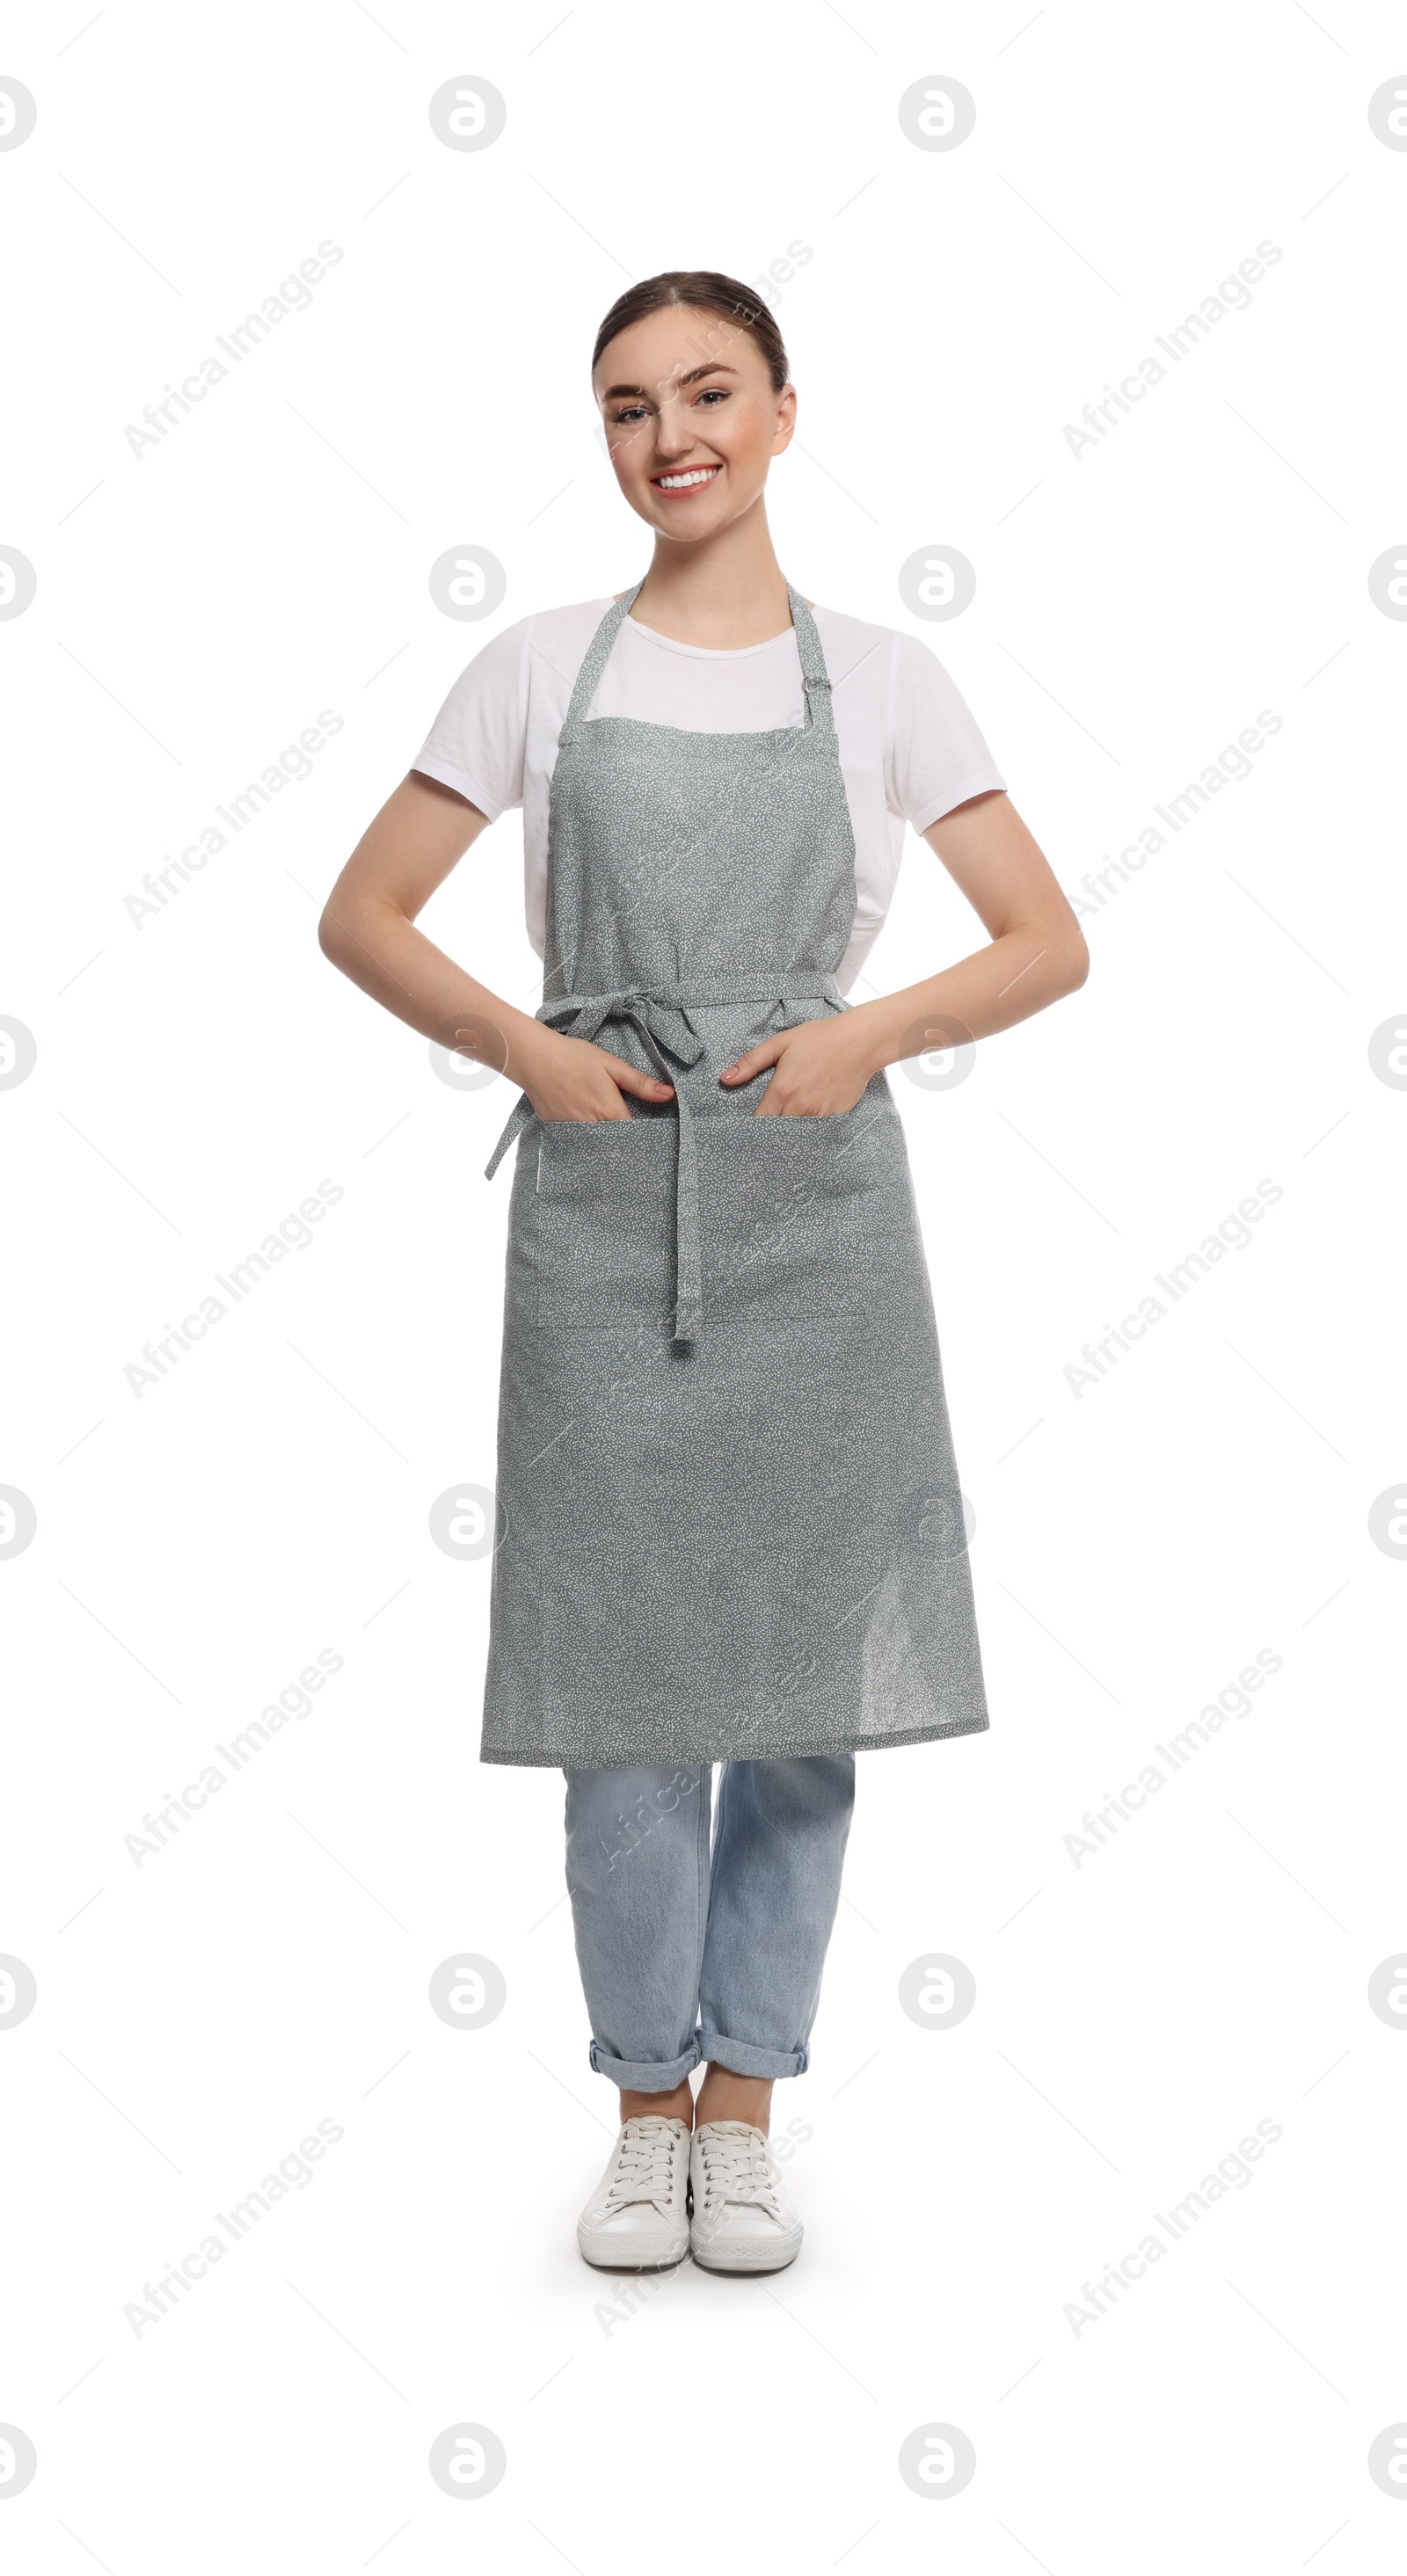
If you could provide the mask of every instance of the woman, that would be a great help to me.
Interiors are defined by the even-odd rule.
[[[655,539],[648,573],[626,592],[515,624],[477,655],[332,891],[320,936],[332,962],[418,1031],[488,1061],[522,1091],[488,1171],[515,1138],[500,1401],[498,1508],[482,1758],[565,1769],[568,1879],[596,2067],[620,2088],[621,2132],[577,2230],[584,2259],[603,2268],[775,2270],[794,2259],[803,2233],[767,2143],[772,2082],[804,2071],[853,1803],[855,1751],[979,1731],[988,1721],[931,1299],[889,1065],[930,1046],[1006,1028],[1080,985],[1089,960],[1078,925],[953,686],[924,645],[806,602],[779,569],[763,504],[768,467],[792,439],[797,402],[774,317],[746,287],[712,272],[668,272],[625,293],[598,332],[592,381],[620,491]],[[544,1002],[531,1018],[476,982],[412,926],[430,895],[500,810],[524,806],[530,935],[544,959]],[[842,999],[885,915],[906,817],[923,832],[984,923],[989,945],[907,989],[852,1006]],[[712,1763],[724,1764],[710,1843]]]

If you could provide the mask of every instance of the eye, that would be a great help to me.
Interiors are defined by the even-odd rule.
[[[700,403],[707,403],[711,406],[719,402],[726,401],[729,397],[728,388],[716,387],[714,388],[705,388],[700,396]]]
[[[623,425],[644,418],[644,406],[637,405],[617,410],[612,416],[614,425]]]

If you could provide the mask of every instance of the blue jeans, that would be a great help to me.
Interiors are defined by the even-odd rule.
[[[804,2073],[853,1807],[854,1756],[725,1762],[710,1852],[711,1765],[567,1769],[567,1872],[578,1958],[592,2031],[589,2063],[618,2086],[640,2092],[672,2091],[704,2058],[745,2077],[776,2078]]]

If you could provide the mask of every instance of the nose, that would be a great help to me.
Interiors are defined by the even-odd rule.
[[[654,448],[659,465],[666,466],[678,463],[698,442],[694,422],[686,406],[676,392],[665,392],[655,417]]]

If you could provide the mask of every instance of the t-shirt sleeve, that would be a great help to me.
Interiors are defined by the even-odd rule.
[[[981,731],[951,677],[931,649],[916,638],[894,631],[891,661],[889,710],[886,731],[886,802],[920,833],[971,796],[1005,786]]]
[[[519,621],[488,642],[455,681],[411,767],[466,796],[492,823],[504,812],[523,803],[525,746],[527,728],[529,651],[534,619]]]

